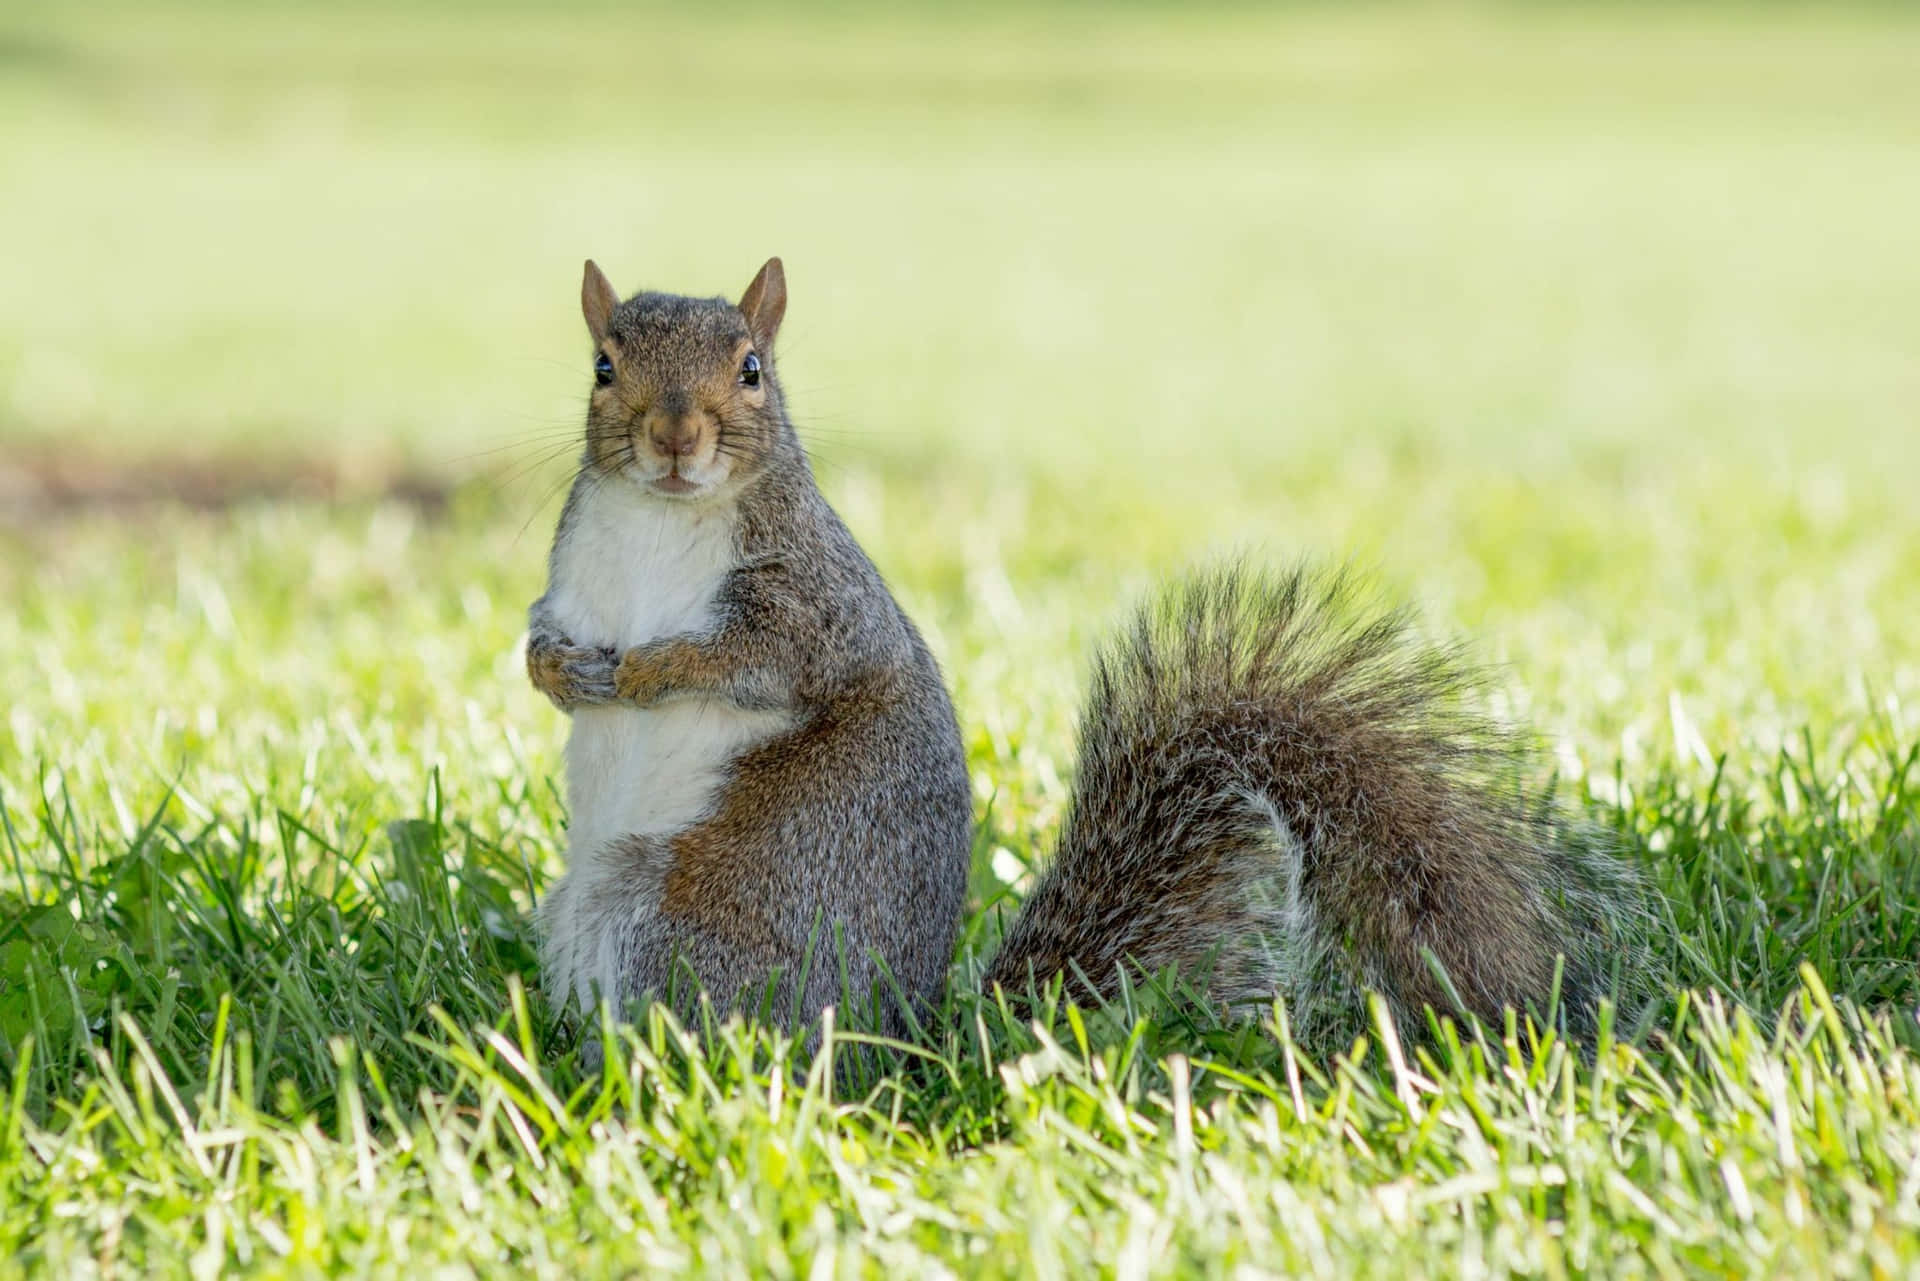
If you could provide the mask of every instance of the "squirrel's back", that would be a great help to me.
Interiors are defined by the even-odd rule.
[[[1403,1020],[1427,1006],[1495,1018],[1504,1006],[1545,1008],[1556,992],[1569,1022],[1584,1025],[1640,928],[1636,878],[1592,833],[1567,818],[1531,771],[1525,742],[1470,706],[1481,676],[1454,651],[1418,640],[1404,612],[1374,609],[1346,575],[1225,568],[1171,584],[1098,656],[1081,724],[1079,766],[1057,853],[1010,926],[987,979],[1014,989],[1065,970],[1111,995],[1123,970],[1208,973],[1212,995],[1228,1003],[1288,998],[1296,1027],[1311,1033],[1362,1015],[1364,990],[1379,991]]]

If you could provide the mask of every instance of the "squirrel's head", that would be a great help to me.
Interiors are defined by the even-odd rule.
[[[782,261],[769,258],[735,305],[722,298],[700,299],[644,292],[622,302],[594,261],[586,261],[582,293],[583,314],[594,343],[594,380],[588,410],[586,466],[611,475],[621,475],[664,499],[694,500],[735,491],[758,473],[771,452],[790,436],[773,367],[773,344],[787,304]]]

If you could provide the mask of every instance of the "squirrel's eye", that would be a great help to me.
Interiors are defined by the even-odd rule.
[[[596,379],[596,384],[603,387],[611,385],[613,378],[613,364],[610,358],[606,353],[602,352],[597,357],[594,363],[594,368]]]
[[[749,352],[744,358],[739,379],[742,385],[750,388],[759,387],[761,374],[761,365],[756,353]]]

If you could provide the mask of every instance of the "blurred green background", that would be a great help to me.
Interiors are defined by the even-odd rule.
[[[970,9],[747,6],[697,17],[663,8],[58,6],[12,15],[4,49],[5,312],[0,324],[0,411],[8,437],[150,449],[191,445],[401,456],[440,468],[528,422],[571,420],[579,397],[578,259],[597,254],[623,285],[735,292],[769,252],[789,258],[797,302],[789,362],[811,418],[858,428],[881,452],[1085,466],[1089,452],[1195,464],[1380,448],[1459,452],[1518,472],[1603,458],[1630,472],[1740,460],[1777,481],[1903,440],[1915,424],[1920,29],[1904,11],[1706,7],[1313,6],[1197,12],[1174,6]]]
[[[735,293],[769,253],[785,256],[793,293],[782,367],[827,488],[927,627],[959,686],[987,791],[1055,796],[1084,647],[1151,576],[1217,549],[1358,559],[1515,670],[1514,690],[1577,773],[1690,761],[1906,718],[1916,683],[1920,433],[1920,23],[1911,7],[1435,4],[1196,9],[1177,6],[827,7],[119,5],[9,8],[0,30],[0,480],[11,618],[0,626],[13,711],[4,772],[17,783],[45,762],[105,779],[128,759],[243,779],[280,759],[299,727],[357,711],[393,741],[395,787],[436,761],[473,775],[466,719],[530,735],[529,769],[551,771],[561,725],[515,677],[512,651],[574,444],[587,378],[576,279],[589,254],[623,287]]]

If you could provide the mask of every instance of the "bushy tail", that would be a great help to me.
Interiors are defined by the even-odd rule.
[[[1014,990],[1063,970],[1104,996],[1116,991],[1122,971],[1207,974],[1210,993],[1228,1003],[1286,997],[1297,1028],[1331,1034],[1364,1014],[1362,990],[1381,992],[1404,1027],[1427,1006],[1497,1020],[1503,1007],[1547,1009],[1561,956],[1560,1010],[1582,1032],[1609,984],[1641,963],[1645,897],[1634,872],[1590,829],[1570,820],[1533,769],[1526,740],[1474,708],[1484,675],[1454,650],[1419,640],[1405,611],[1375,608],[1347,574],[1229,568],[1182,579],[1164,591],[1097,658],[1081,724],[1078,774],[1057,852],[1012,923],[986,978]]]

